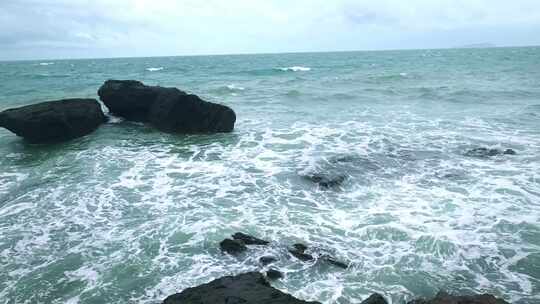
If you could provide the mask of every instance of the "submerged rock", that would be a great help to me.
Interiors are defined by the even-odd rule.
[[[105,122],[106,118],[98,102],[94,99],[63,99],[65,100],[50,101],[6,110],[0,113],[0,126],[5,128],[33,143],[44,143],[64,141],[84,136],[92,132]]]
[[[516,155],[517,153],[512,149],[501,150],[499,149],[491,149],[483,147],[479,147],[481,148],[476,148],[466,151],[464,155],[470,157],[487,158],[500,155]]]
[[[243,241],[246,245],[268,245],[269,243],[270,242],[260,239],[259,239],[253,236],[239,232],[238,232],[232,235],[233,240],[234,239]]]
[[[259,262],[264,266],[277,262],[278,259],[272,256],[264,256],[259,259]]]
[[[289,250],[289,254],[290,252],[293,256],[302,261],[310,261],[314,260],[314,257],[311,255],[304,252],[309,248],[305,245],[303,244],[294,244],[292,249]]]
[[[436,297],[430,300],[419,299],[408,302],[408,304],[510,304],[502,299],[497,299],[492,295],[486,294],[482,295],[466,296],[452,296],[447,293],[443,292],[439,292]]]
[[[373,294],[368,298],[365,300],[360,303],[362,304],[388,304],[388,303],[382,295],[376,293],[374,294]]]
[[[240,240],[226,239],[221,242],[220,243],[220,248],[222,251],[232,255],[237,255],[247,250],[247,248],[243,241]]]
[[[318,302],[308,302],[297,299],[270,286],[267,280],[260,273],[254,272],[251,272],[234,276],[229,276],[220,278],[206,284],[187,289],[177,294],[171,295],[164,300],[162,304],[258,304],[262,303],[269,304],[318,304]]]
[[[283,278],[283,274],[279,271],[275,269],[269,269],[266,273],[266,277],[271,280],[277,280]]]
[[[146,86],[142,82],[131,80],[107,80],[98,91],[100,98],[114,115],[120,116],[130,120],[150,123],[162,131],[174,133],[204,133],[231,132],[234,128],[236,116],[233,110],[226,106],[205,101],[195,95],[188,94],[175,88],[168,88],[156,86]]]
[[[337,175],[318,173],[311,173],[313,174],[309,174],[302,176],[305,178],[319,185],[320,187],[328,189],[329,188],[335,188],[340,186],[344,183],[346,179],[346,175]]]
[[[325,255],[325,256],[321,257],[324,258],[322,259],[333,265],[340,268],[344,269],[348,269],[348,264],[347,264],[343,262],[339,261],[333,257]]]

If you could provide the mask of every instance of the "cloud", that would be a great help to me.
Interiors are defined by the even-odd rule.
[[[429,47],[451,46],[490,39],[496,44],[537,44],[540,35],[540,1],[534,0],[503,1],[499,0],[413,0],[409,1],[387,0],[370,1],[360,0],[286,0],[112,0],[6,0],[0,2],[0,58],[80,57],[173,55],[180,54],[262,52]],[[505,33],[507,37],[499,37],[491,32]],[[451,33],[447,40],[437,37]]]

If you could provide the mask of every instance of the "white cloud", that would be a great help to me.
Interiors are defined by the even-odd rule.
[[[440,47],[488,41],[500,44],[538,44],[540,35],[533,37],[529,33],[540,33],[540,0],[503,1],[499,0],[413,0],[409,1],[395,0],[368,1],[364,0],[299,0],[293,1],[277,0],[80,0],[5,0],[0,3],[0,58],[11,58],[13,54],[24,57],[50,57],[172,55],[183,54],[294,51],[391,48]],[[440,35],[448,36],[444,40]]]

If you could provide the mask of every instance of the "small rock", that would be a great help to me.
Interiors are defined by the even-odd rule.
[[[382,295],[376,293],[374,294],[373,294],[368,298],[362,302],[360,303],[363,304],[388,304],[387,302]]]
[[[243,242],[239,240],[225,239],[220,243],[220,247],[222,251],[232,255],[236,255],[243,252],[247,250],[247,248]]]
[[[314,260],[314,257],[312,255],[308,254],[305,253],[305,249],[306,251],[308,247],[302,244],[297,243],[299,244],[293,244],[294,249],[289,250],[289,254],[290,252],[293,256],[302,261],[309,261]]]
[[[516,151],[515,151],[512,149],[506,149],[504,152],[505,155],[515,155],[517,154]]]
[[[346,179],[346,175],[333,175],[333,176],[320,173],[316,173],[304,176],[307,179],[317,184],[321,187],[324,188],[335,188],[340,186],[344,183]]]
[[[479,147],[481,148],[475,148],[468,151],[464,154],[465,156],[483,158],[487,158],[500,155],[514,155],[518,154],[513,150],[511,149],[507,149],[503,151],[499,149],[490,149],[483,147]]]
[[[303,252],[309,248],[305,245],[300,243],[297,243],[293,245],[294,248],[299,251]]]
[[[250,235],[245,234],[240,232],[238,232],[233,235],[232,236],[233,239],[242,241],[247,245],[268,245],[269,243],[270,242],[260,239],[259,239]]]
[[[277,260],[277,258],[270,256],[264,256],[259,259],[259,261],[260,263],[265,266],[276,262]]]
[[[275,280],[279,279],[283,277],[283,274],[279,271],[275,269],[269,269],[266,273],[267,278],[271,280]]]
[[[328,257],[324,257],[324,260],[335,266],[343,269],[347,269],[348,268],[348,264],[345,263],[337,260],[335,258],[327,256]]]

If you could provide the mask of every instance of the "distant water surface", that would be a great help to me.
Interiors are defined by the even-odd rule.
[[[358,303],[372,292],[380,292],[396,303],[418,296],[432,296],[440,289],[458,293],[492,293],[515,303],[540,304],[540,47],[513,48],[332,53],[9,62],[0,63],[0,110],[46,100],[70,97],[96,97],[97,88],[107,79],[137,79],[153,85],[175,86],[215,102],[228,104],[238,115],[235,133],[197,136],[167,135],[142,124],[127,122],[115,117],[91,135],[59,145],[30,145],[6,130],[0,129],[0,303],[158,303],[168,295],[227,274],[260,269],[256,259],[269,253],[282,258],[276,265],[287,277],[273,285],[300,298],[328,303]],[[353,266],[345,271],[322,264],[303,264],[287,256],[285,245],[300,241],[327,251]],[[220,254],[218,242],[237,230],[275,241],[269,248],[252,249],[245,257],[235,258]],[[341,188],[324,190],[301,176],[315,172],[347,176]],[[466,151],[477,147],[512,149],[518,154],[481,158],[466,156]]]

